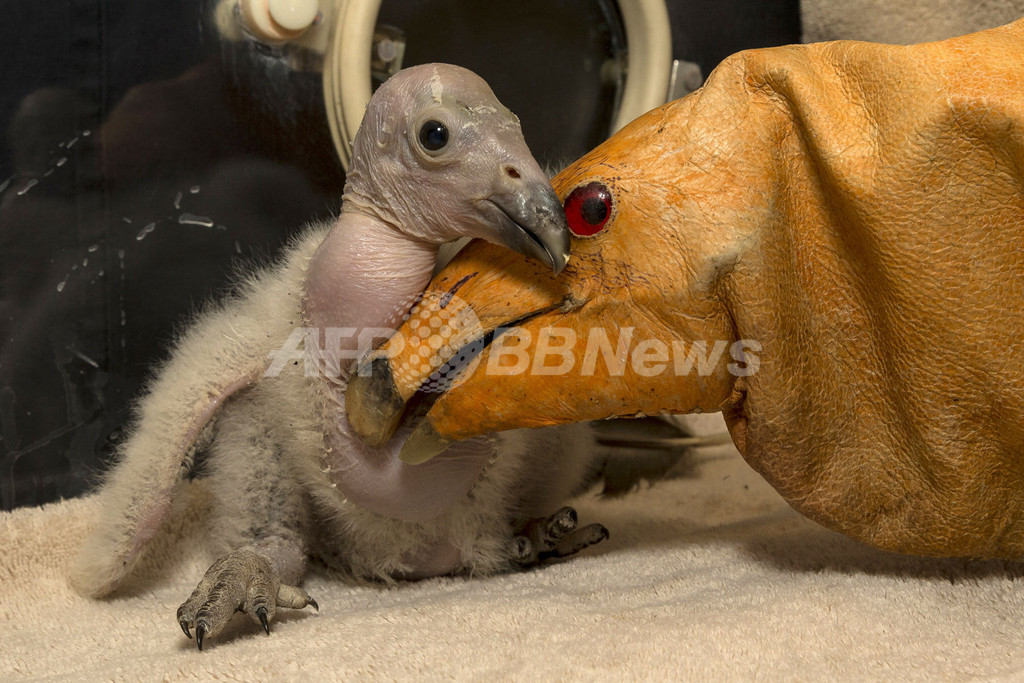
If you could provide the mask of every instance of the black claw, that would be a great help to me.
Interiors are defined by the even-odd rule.
[[[307,600],[308,600],[307,605],[311,605],[318,612],[319,612],[319,608],[318,604],[315,599],[311,598],[313,597],[308,597]]]
[[[193,639],[189,629],[189,625],[187,620],[181,619],[179,623],[185,635],[190,639]]]
[[[267,635],[270,636],[270,628],[268,618],[268,611],[265,606],[261,606],[256,609],[256,614]]]
[[[519,536],[513,540],[512,549],[512,554],[513,560],[521,562],[528,560],[533,550],[532,544],[529,539],[523,536]]]
[[[558,511],[548,519],[546,528],[549,542],[557,542],[576,529],[578,525],[578,515],[574,508],[568,507],[564,507]]]
[[[202,651],[203,647],[203,643],[204,637],[207,631],[206,623],[201,622],[196,625],[196,630],[195,637],[197,645],[199,651]]]

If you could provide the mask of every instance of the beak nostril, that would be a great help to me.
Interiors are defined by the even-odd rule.
[[[506,174],[510,177],[514,179],[520,179],[521,175],[518,170],[511,166],[507,166],[505,169]]]

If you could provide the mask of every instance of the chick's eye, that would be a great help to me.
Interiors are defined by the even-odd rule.
[[[449,133],[447,127],[439,121],[433,120],[429,120],[423,124],[419,132],[419,139],[420,143],[426,150],[435,152],[440,150],[447,145],[449,138]]]
[[[579,237],[587,237],[595,235],[602,230],[610,218],[612,211],[612,197],[610,192],[604,184],[597,181],[578,187],[571,192],[564,202],[564,206],[568,225],[573,234]]]

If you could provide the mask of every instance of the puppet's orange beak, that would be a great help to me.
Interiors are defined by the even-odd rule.
[[[378,446],[388,441],[414,396],[438,409],[449,405],[454,387],[462,388],[476,372],[486,371],[487,348],[496,336],[503,337],[510,329],[549,314],[574,310],[582,304],[583,292],[572,293],[571,279],[566,272],[556,277],[546,265],[482,241],[475,241],[462,251],[432,282],[401,328],[385,344],[361,360],[346,393],[348,419],[357,435],[371,445]],[[446,416],[434,429],[451,441],[492,430],[490,425],[500,415],[491,409],[497,406],[491,401],[487,410],[472,409],[461,421]],[[433,424],[436,418],[432,414],[425,424]]]

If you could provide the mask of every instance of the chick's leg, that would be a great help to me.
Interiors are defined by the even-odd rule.
[[[577,511],[570,507],[563,507],[549,517],[537,518],[527,521],[523,528],[513,537],[510,554],[514,565],[524,568],[540,564],[548,560],[571,556],[590,546],[607,539],[609,535],[607,528],[600,524],[592,524],[579,528]]]
[[[608,538],[609,532],[601,523],[579,527],[576,509],[564,506],[551,515],[545,514],[585,487],[594,465],[597,446],[590,425],[576,424],[541,429],[509,431],[500,435],[500,447],[504,457],[518,457],[522,464],[518,479],[513,487],[518,501],[509,553],[512,566],[527,568],[554,559],[571,556]],[[554,460],[550,456],[552,452],[560,454]]]
[[[306,550],[303,532],[307,517],[306,501],[299,486],[288,474],[281,460],[279,447],[261,425],[260,412],[248,397],[242,397],[221,419],[209,459],[209,478],[215,504],[211,533],[228,551],[211,566],[190,597],[177,610],[177,621],[189,638],[194,627],[197,646],[202,649],[204,641],[220,632],[237,610],[243,612],[267,632],[278,608],[300,608],[319,605],[297,585],[306,568]]]

